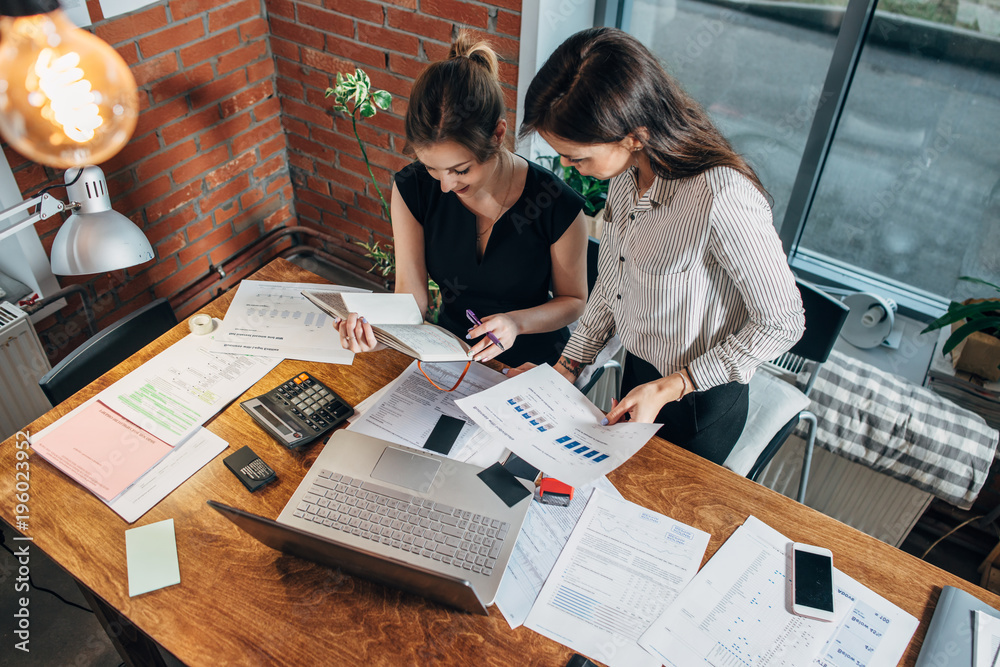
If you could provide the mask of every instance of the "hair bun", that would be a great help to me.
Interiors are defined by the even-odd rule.
[[[449,51],[448,58],[451,59],[464,57],[481,66],[489,72],[491,76],[499,80],[499,58],[494,50],[487,41],[475,38],[473,34],[465,30],[460,30]]]

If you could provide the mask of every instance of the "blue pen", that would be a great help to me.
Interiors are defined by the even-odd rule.
[[[466,317],[476,326],[480,326],[482,323],[471,309],[466,309]],[[491,341],[503,351],[505,351],[505,348],[496,336],[491,331],[486,334]]]

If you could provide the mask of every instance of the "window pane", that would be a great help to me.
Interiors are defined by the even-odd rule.
[[[747,158],[774,199],[774,223],[780,227],[831,58],[842,11],[830,5],[846,6],[846,1],[839,0],[804,11],[801,4],[754,2],[755,12],[746,5],[732,5],[686,0],[635,0],[629,30],[659,57],[667,69],[710,114],[715,123],[736,149]]]
[[[969,275],[1000,282],[1000,105],[1000,13],[994,4],[943,2],[907,3],[895,0],[881,5],[869,34],[801,242],[801,247],[879,275],[948,298],[962,298],[981,289],[957,281],[958,276]],[[919,10],[919,20],[888,15],[883,9],[901,13],[907,6]]]

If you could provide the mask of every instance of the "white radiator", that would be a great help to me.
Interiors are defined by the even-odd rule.
[[[810,469],[805,504],[821,512],[893,546],[898,547],[931,501],[933,495],[816,446]],[[794,435],[783,446],[765,470],[758,481],[768,487],[792,498],[796,498],[805,442]]]
[[[52,407],[38,385],[38,380],[51,368],[38,337],[26,313],[8,302],[0,302],[0,440],[6,439],[47,411]]]

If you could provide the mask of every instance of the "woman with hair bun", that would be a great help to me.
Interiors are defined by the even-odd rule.
[[[463,31],[452,46],[447,59],[430,65],[414,83],[405,118],[407,151],[418,159],[395,175],[390,203],[396,260],[396,292],[412,292],[424,313],[428,307],[427,275],[440,285],[443,303],[438,323],[460,337],[481,338],[472,348],[473,358],[481,362],[495,358],[508,364],[555,362],[569,336],[566,325],[578,319],[586,303],[586,231],[581,198],[550,172],[507,150],[507,124],[496,53],[484,42],[475,42]],[[370,327],[357,313],[337,325],[343,347],[359,352],[375,349],[376,342]],[[483,324],[471,327],[465,311],[472,310]],[[500,350],[486,335],[489,331],[500,341]]]
[[[617,331],[626,349],[621,401],[607,414],[606,424],[625,418],[662,425],[660,436],[721,465],[742,433],[748,410],[748,383],[758,365],[778,357],[798,340],[804,329],[802,302],[773,224],[766,192],[752,169],[716,129],[703,109],[669,76],[648,49],[628,34],[609,27],[578,32],[559,46],[535,76],[527,92],[522,135],[536,131],[562,156],[563,164],[575,167],[585,175],[611,179],[599,256],[599,274],[580,323],[558,361],[557,369],[572,382]]]

